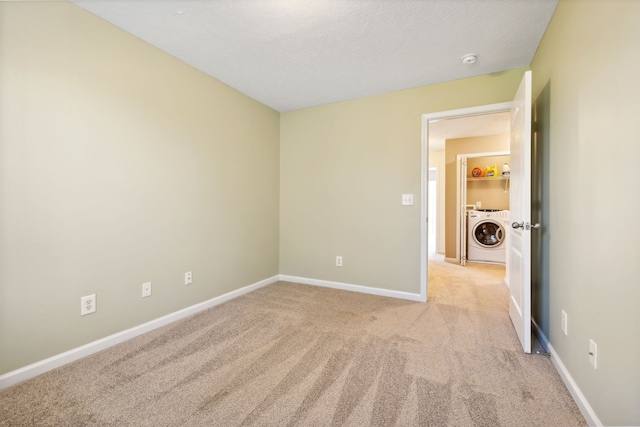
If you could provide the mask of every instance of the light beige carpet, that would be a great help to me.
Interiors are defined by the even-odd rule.
[[[503,282],[504,268],[493,266],[462,267],[434,261],[430,265],[430,301],[426,304],[283,282],[274,284],[219,306],[22,383],[0,392],[0,425],[5,426],[218,426],[253,425],[276,426],[343,426],[515,426],[519,425],[556,426],[585,425],[584,420],[547,356],[523,354],[507,314],[507,293]]]

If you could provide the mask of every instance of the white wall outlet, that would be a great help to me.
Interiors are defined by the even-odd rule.
[[[562,332],[566,335],[568,335],[568,317],[567,313],[563,310],[561,310],[561,328]]]
[[[597,345],[591,338],[589,341],[589,361],[597,371]]]
[[[336,256],[336,266],[338,267],[342,267],[343,265],[343,260],[342,256]]]
[[[402,197],[402,205],[403,205],[407,206],[414,205],[414,195],[412,194],[403,194]]]
[[[97,308],[96,303],[96,293],[91,295],[81,297],[81,316],[87,315],[96,312]]]
[[[151,282],[147,282],[142,284],[142,297],[150,297],[152,293],[152,284]]]
[[[477,208],[475,209],[480,209],[482,205],[481,201],[477,201],[475,207]]]
[[[185,285],[189,285],[192,284],[192,272],[186,272],[184,276],[184,283]]]

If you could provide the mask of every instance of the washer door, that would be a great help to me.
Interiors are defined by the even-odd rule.
[[[484,220],[475,225],[472,234],[475,242],[482,247],[487,248],[495,248],[501,245],[504,239],[505,233],[504,229],[501,224],[493,220]]]

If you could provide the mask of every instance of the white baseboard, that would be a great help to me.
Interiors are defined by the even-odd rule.
[[[422,302],[426,302],[426,297],[419,294],[391,290],[364,286],[345,283],[299,277],[287,275],[279,275],[280,280],[310,285],[357,292],[376,295],[408,300]]]
[[[444,260],[447,262],[456,264],[460,264],[460,260],[456,258],[449,258],[445,257]]]
[[[10,372],[0,376],[0,389],[6,388],[46,372],[103,350],[176,321],[223,303],[262,287],[276,282],[280,280],[377,295],[415,301],[424,302],[426,297],[419,294],[410,293],[343,283],[320,280],[284,275],[277,275],[203,302],[169,314],[132,328],[114,334]]]
[[[601,426],[603,425],[574,380],[545,335],[535,322],[532,322],[534,327],[543,347],[550,353],[552,363],[558,372],[567,388],[571,394],[589,426]]]
[[[171,323],[233,299],[257,289],[276,282],[280,279],[278,275],[272,277],[191,306],[140,325],[120,332],[32,364],[0,376],[0,390],[13,385],[74,361],[85,357],[130,339]]]

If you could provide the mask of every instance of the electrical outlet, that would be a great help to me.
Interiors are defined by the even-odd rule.
[[[343,265],[343,260],[342,256],[336,256],[336,266],[338,267],[342,267]]]
[[[561,328],[562,332],[566,335],[568,335],[568,317],[567,313],[563,310],[561,310]]]
[[[90,314],[95,313],[97,308],[96,303],[96,294],[81,297],[81,316],[87,315]]]
[[[151,282],[147,282],[142,284],[142,297],[150,297],[152,293],[152,284]]]
[[[192,272],[186,272],[184,278],[184,284],[186,285],[188,285],[192,284]]]
[[[592,366],[597,370],[597,345],[591,338],[589,341],[589,361]]]

